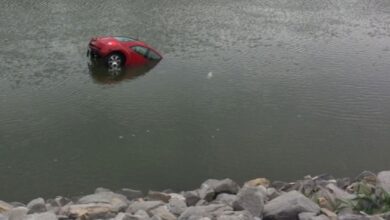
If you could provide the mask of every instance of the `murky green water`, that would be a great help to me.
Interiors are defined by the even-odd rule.
[[[107,1],[103,0],[65,1],[1,0],[0,13],[0,198],[4,200],[27,200],[38,196],[51,197],[57,195],[71,196],[89,192],[100,185],[114,189],[125,187],[144,189],[191,189],[196,187],[206,178],[230,177],[238,181],[261,176],[282,180],[299,178],[307,174],[331,173],[337,176],[352,176],[365,169],[376,170],[390,169],[390,2],[386,0],[371,1],[367,0],[251,0],[183,1],[159,0]],[[163,53],[165,59],[148,73],[118,82],[105,84],[90,75],[85,55],[87,43],[92,35],[133,35],[145,40]]]

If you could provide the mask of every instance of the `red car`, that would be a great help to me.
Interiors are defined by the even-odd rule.
[[[94,37],[90,40],[88,48],[87,56],[91,58],[103,58],[103,60],[109,68],[116,68],[124,66],[138,66],[146,64],[150,62],[159,62],[162,58],[161,54],[151,47],[144,42],[138,40],[134,38],[129,37],[115,36],[105,36],[103,37]]]

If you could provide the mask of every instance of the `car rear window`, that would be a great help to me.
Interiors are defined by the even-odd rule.
[[[117,40],[123,42],[127,42],[136,41],[136,39],[130,37],[126,37],[116,36],[117,37],[113,37]]]
[[[155,51],[150,50],[149,51],[148,56],[147,54],[148,59],[155,61],[157,61],[161,60],[161,56],[154,52]]]
[[[143,56],[146,56],[148,51],[148,49],[144,47],[140,46],[134,46],[130,48],[134,49],[132,50],[139,54]]]

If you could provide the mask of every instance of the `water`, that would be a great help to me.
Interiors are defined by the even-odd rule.
[[[293,180],[308,174],[330,173],[336,176],[353,176],[365,169],[376,171],[390,168],[390,134],[390,3],[386,0],[314,0],[253,0],[182,1],[160,0],[107,1],[103,0],[67,1],[22,1],[2,0],[0,13],[0,198],[9,201],[15,200],[24,201],[40,196],[51,197],[58,195],[73,196],[91,192],[95,187],[102,186],[116,189],[127,187],[158,190],[168,188],[179,190],[196,188],[204,179],[229,177],[241,182],[254,177],[267,177],[273,180]],[[164,60],[148,73],[113,81],[94,77],[89,71],[85,54],[89,38],[99,35],[128,35],[141,38],[162,52]]]

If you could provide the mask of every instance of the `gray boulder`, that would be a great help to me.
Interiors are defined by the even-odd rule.
[[[153,208],[150,212],[153,216],[157,216],[161,218],[163,220],[176,220],[177,218],[176,216],[171,213],[167,207],[167,206],[163,205],[165,206],[159,206],[158,208],[154,209]]]
[[[128,200],[131,200],[141,198],[144,196],[142,192],[143,191],[137,190],[126,188],[124,188],[122,189],[117,193],[120,194],[121,194],[127,197]]]
[[[225,213],[217,217],[217,220],[253,220],[255,219],[249,212],[245,211],[237,211],[235,212]]]
[[[307,212],[318,213],[320,210],[319,206],[304,196],[300,193],[296,191],[291,191],[284,194],[274,199],[267,203],[264,207],[264,220],[299,220],[298,214],[303,212]]]
[[[299,220],[331,220],[325,215],[321,215],[317,216],[316,213],[307,212],[303,212],[299,214]]]
[[[208,185],[204,185],[202,184],[201,188],[198,190],[200,199],[209,202],[213,200],[214,200],[216,194],[214,190]]]
[[[376,184],[377,176],[373,172],[369,171],[364,171],[358,175],[355,179],[356,182],[364,181],[368,183],[375,184]]]
[[[340,215],[338,216],[338,220],[371,220],[371,218],[367,216],[358,215],[352,214],[348,214],[346,215]]]
[[[269,200],[271,200],[281,195],[282,194],[275,189],[276,188],[270,187],[266,189],[266,193],[268,201]]]
[[[136,201],[131,203],[126,211],[126,212],[131,213],[135,213],[140,210],[142,210],[148,213],[152,210],[159,207],[164,205],[164,203],[160,201]]]
[[[233,207],[233,203],[237,200],[237,195],[230,194],[224,193],[220,193],[222,194],[219,194],[213,202],[214,203],[221,204],[225,204],[229,206]]]
[[[6,202],[0,200],[0,213],[4,213],[7,212],[13,208],[14,207],[10,204]]]
[[[163,201],[163,202],[168,203],[171,198],[171,195],[170,195],[166,193],[155,191],[149,191],[147,196],[148,200],[152,200]]]
[[[173,198],[170,199],[168,204],[168,208],[170,211],[172,213],[178,216],[182,214],[187,208],[187,206],[185,200],[173,197]]]
[[[385,192],[390,193],[390,171],[382,171],[378,173],[377,178],[377,186],[385,191]]]
[[[23,219],[26,220],[58,220],[57,216],[54,214],[50,212],[46,212],[44,213],[37,213],[28,215]]]
[[[26,207],[16,207],[9,211],[8,216],[9,214],[9,220],[19,220],[24,219],[27,214],[28,210]]]
[[[149,220],[149,217],[146,213],[146,216],[142,214],[141,215],[137,214],[132,215],[134,214],[124,213],[122,212],[117,214],[114,220]]]
[[[8,220],[8,217],[4,216],[6,215],[0,214],[0,220]]]
[[[185,191],[187,192],[183,192],[183,196],[184,196],[187,206],[193,206],[201,199],[198,191]]]
[[[112,192],[110,189],[101,187],[99,187],[95,189],[95,194],[103,192]]]
[[[75,219],[80,218],[84,218],[87,216],[88,218],[97,219],[101,218],[102,219],[107,219],[116,216],[112,213],[117,213],[116,208],[114,208],[111,204],[105,203],[90,203],[86,204],[74,204],[68,205],[64,207],[62,212],[60,213],[66,216],[68,216]]]
[[[237,195],[237,199],[234,203],[233,205],[234,209],[239,211],[242,210],[246,210],[251,214],[258,217],[262,215],[264,207],[264,201],[266,197],[266,190],[263,186],[259,186],[257,187],[243,187],[239,192]]]
[[[45,201],[43,198],[38,198],[31,201],[27,204],[27,208],[29,209],[28,214],[37,213],[45,212],[47,211]]]
[[[240,188],[238,184],[232,180],[228,178],[220,180],[212,179],[210,179],[208,180],[203,183],[201,188],[204,187],[211,188],[214,192],[218,194],[220,193],[224,193],[237,194]]]
[[[79,204],[100,203],[110,204],[115,212],[123,211],[127,208],[128,204],[128,201],[126,197],[122,195],[116,193],[104,191],[101,192],[85,196],[79,199],[78,202]]]
[[[210,204],[212,205],[204,206],[193,206],[188,208],[182,213],[178,219],[181,220],[190,220],[195,219],[208,218],[212,219],[217,217],[215,216],[219,216],[226,211],[232,211],[232,208],[228,206],[220,204]]]

